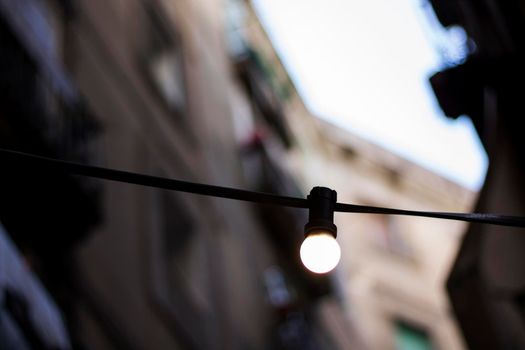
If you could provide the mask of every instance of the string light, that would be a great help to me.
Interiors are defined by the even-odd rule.
[[[340,258],[341,252],[336,240],[337,228],[333,223],[333,212],[380,214],[414,216],[443,219],[517,227],[525,227],[525,217],[510,216],[488,213],[459,213],[416,211],[400,209],[366,206],[336,202],[336,191],[323,187],[314,187],[307,199],[244,190],[183,181],[75,163],[0,148],[0,157],[1,163],[15,169],[20,169],[37,174],[44,172],[59,172],[86,176],[108,180],[196,194],[266,204],[309,209],[309,221],[305,226],[305,239],[300,250],[300,255],[304,265],[313,272],[320,273],[325,273],[333,269],[337,264]]]
[[[314,187],[311,191],[307,198],[309,205],[309,220],[305,227],[305,239],[302,244],[300,250],[300,255],[303,265],[311,271],[317,273],[326,273],[334,269],[340,260],[341,253],[340,248],[336,240],[337,232],[337,228],[333,221],[334,212],[337,196],[336,191],[323,187]]]

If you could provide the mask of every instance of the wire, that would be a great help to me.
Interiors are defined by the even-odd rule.
[[[358,213],[383,214],[392,215],[398,215],[424,217],[462,221],[477,223],[493,224],[495,225],[517,227],[525,227],[525,218],[513,216],[485,213],[465,213],[437,212],[417,211],[398,209],[367,206],[340,203],[336,203],[335,208],[335,212]]]
[[[8,164],[15,168],[32,169],[38,173],[42,171],[67,173],[114,181],[203,195],[252,202],[298,208],[309,208],[309,200],[302,198],[283,196],[272,194],[190,182],[159,177],[87,165],[44,157],[0,148],[0,158],[4,164]],[[518,227],[525,227],[525,217],[520,217],[494,214],[478,213],[462,213],[417,211],[340,203],[336,203],[335,212],[396,215],[413,216],[464,221],[469,222]]]
[[[216,186],[171,179],[123,171],[87,165],[59,160],[0,148],[1,160],[15,167],[27,167],[34,168],[35,171],[62,172],[108,180],[184,192],[209,196],[225,198],[258,203],[279,205],[283,206],[299,208],[308,208],[309,206],[307,199],[281,196],[272,194],[244,190],[226,187]]]

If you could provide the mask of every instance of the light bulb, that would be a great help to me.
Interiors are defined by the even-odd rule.
[[[340,260],[341,252],[339,245],[333,235],[327,232],[322,231],[309,234],[302,243],[300,251],[301,260],[306,268],[315,273],[321,274],[329,272],[334,269]]]

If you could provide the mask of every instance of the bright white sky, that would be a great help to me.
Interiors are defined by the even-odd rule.
[[[470,120],[466,116],[454,121],[444,117],[438,106],[427,79],[444,64],[440,50],[464,38],[460,34],[453,36],[442,30],[423,13],[421,0],[253,0],[255,7],[273,42],[301,95],[312,112],[317,115],[358,134],[456,182],[475,190],[481,187],[486,172],[487,160]],[[459,45],[452,45],[452,54],[458,50]]]

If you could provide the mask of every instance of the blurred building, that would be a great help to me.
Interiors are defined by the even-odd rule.
[[[463,234],[467,227],[465,223],[442,220],[392,216],[336,213],[338,237],[342,250],[342,261],[336,273],[337,291],[343,302],[343,312],[362,348],[381,349],[462,349],[465,345],[451,310],[444,286],[447,275]],[[476,197],[474,193],[384,149],[311,115],[295,89],[252,9],[247,9],[245,31],[249,44],[258,48],[257,57],[281,97],[285,117],[295,141],[293,146],[280,153],[286,160],[283,164],[295,177],[305,192],[314,186],[321,185],[338,190],[338,201],[366,205],[433,211],[470,211]]]
[[[136,349],[329,349],[362,348],[345,322],[331,277],[316,276],[303,270],[298,257],[306,211],[258,206],[234,201],[183,194],[87,178],[30,171],[14,161],[2,166],[0,208],[2,252],[18,257],[16,263],[0,266],[0,342],[13,348]],[[180,179],[300,196],[304,194],[284,164],[284,155],[296,142],[284,117],[283,98],[260,55],[260,48],[235,44],[236,16],[246,9],[246,4],[211,0],[203,1],[0,0],[0,87],[0,146],[55,158]],[[35,285],[33,293],[26,292],[27,285]]]
[[[445,279],[466,227],[465,223],[441,220],[371,214],[341,214],[335,216],[339,228],[338,239],[344,252],[338,278],[345,293],[346,311],[371,349],[462,349],[464,345],[444,290]],[[474,199],[473,193],[419,166],[329,124],[317,121],[317,128],[326,145],[318,173],[327,172],[331,175],[326,181],[338,190],[339,201],[372,206],[403,208],[416,210],[461,212],[470,210]]]
[[[369,349],[463,349],[465,345],[449,303],[444,287],[447,275],[467,225],[460,222],[409,217],[368,214],[336,214],[335,220],[338,227],[338,238],[343,252],[340,266],[337,272],[339,291],[344,295],[345,312],[349,320]],[[312,117],[298,104],[298,114],[303,113],[303,122],[298,124],[309,136],[293,157],[294,168],[300,173],[305,189],[320,183],[338,190],[338,201],[366,205],[432,211],[469,212],[476,197],[474,193],[392,153],[326,122]]]
[[[136,349],[347,349],[430,348],[457,349],[462,347],[442,286],[465,225],[441,220],[346,214],[336,216],[343,256],[340,268],[328,277],[311,274],[304,269],[297,255],[307,214],[304,210],[255,205],[65,175],[32,172],[11,162],[0,170],[0,342],[13,348]],[[342,202],[422,210],[461,211],[469,210],[474,194],[378,147],[311,116],[296,91],[248,1],[237,0],[148,0],[0,0],[0,90],[0,147],[63,159],[161,176],[302,197],[312,186],[321,185],[336,189]]]
[[[489,157],[489,167],[485,183],[480,195],[476,211],[525,216],[525,198],[522,180],[525,174],[525,144],[522,136],[524,111],[522,82],[525,75],[524,65],[525,31],[525,4],[522,0],[502,1],[466,1],[430,0],[431,4],[441,24],[446,27],[460,26],[467,32],[470,52],[463,62],[446,68],[432,77],[431,82],[439,102],[446,115],[452,118],[467,114],[472,120]],[[525,237],[523,229],[477,224],[470,226],[448,280],[447,289],[467,344],[471,349],[525,349],[525,319],[524,296],[525,276],[524,265]]]

